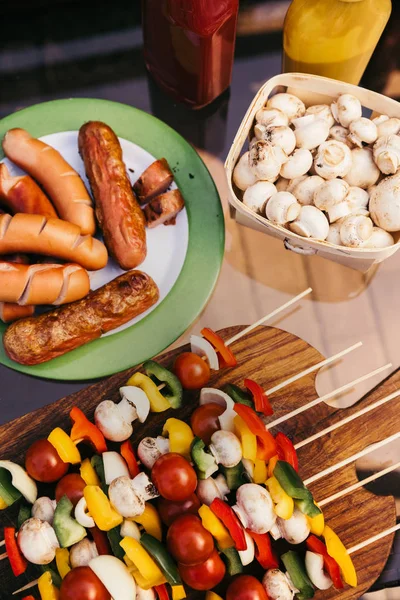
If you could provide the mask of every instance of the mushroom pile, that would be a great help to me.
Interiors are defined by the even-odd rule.
[[[243,193],[243,203],[251,210],[263,216],[276,225],[280,225],[301,236],[352,248],[383,248],[395,244],[392,232],[400,231],[400,119],[382,115],[371,120],[362,116],[362,105],[358,98],[349,94],[340,95],[330,106],[323,104],[306,107],[300,99],[290,93],[277,93],[256,113],[253,134],[248,151],[241,156],[233,172],[233,182]]]

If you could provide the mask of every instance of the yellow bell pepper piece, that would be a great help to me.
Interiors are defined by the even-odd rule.
[[[347,584],[353,587],[357,587],[357,574],[353,562],[344,545],[338,536],[329,526],[325,526],[323,533],[328,553],[333,558],[334,558],[339,565],[344,579]]]
[[[120,543],[127,556],[132,562],[138,571],[139,573],[139,578],[145,581],[145,583],[151,587],[167,582],[162,572],[153,559],[141,544],[133,538],[128,537],[124,537]],[[140,587],[143,587],[137,578],[137,573],[133,569],[132,574]]]
[[[131,386],[135,386],[140,388],[144,391],[148,398],[150,403],[150,408],[151,412],[162,412],[171,408],[170,404],[167,400],[161,393],[158,389],[157,386],[151,378],[139,372],[137,372],[128,380],[127,385]]]
[[[143,526],[146,532],[154,537],[161,542],[162,538],[162,526],[160,517],[155,507],[151,503],[146,502],[144,512],[140,515],[132,518],[131,520]]]
[[[264,484],[266,480],[268,475],[267,472],[267,468],[266,464],[264,460],[258,459],[256,458],[254,465],[253,478],[253,482],[257,484]]]
[[[172,600],[182,600],[186,597],[186,593],[184,588],[183,585],[174,585],[176,586],[172,586]]]
[[[103,531],[108,531],[121,524],[123,520],[123,517],[117,513],[111,505],[109,500],[99,486],[89,485],[84,488],[84,495],[87,505],[88,511],[99,529]]]
[[[56,427],[50,434],[47,439],[53,446],[56,450],[60,457],[63,462],[66,463],[76,464],[81,462],[81,457],[78,449],[66,432],[59,427]]]
[[[170,452],[181,454],[186,457],[190,457],[190,449],[194,436],[192,431],[189,425],[183,421],[175,418],[168,418],[163,427],[162,435],[166,437],[168,435],[169,438]]]
[[[243,458],[248,459],[255,462],[257,453],[257,439],[245,422],[238,414],[234,419],[234,425],[235,433],[241,442]]]
[[[0,496],[0,510],[3,510],[7,508],[8,506],[2,498]]]
[[[269,460],[267,469],[268,477],[273,477],[275,467],[279,459],[280,458],[276,455]]]
[[[53,585],[51,575],[48,571],[41,575],[37,582],[41,600],[59,600],[59,590]]]
[[[198,513],[202,521],[203,527],[208,530],[211,534],[217,541],[221,549],[225,549],[234,546],[235,544],[228,531],[220,520],[216,516],[211,510],[208,506],[203,504],[198,511]]]
[[[223,600],[221,596],[212,591],[207,591],[206,594],[205,600]]]
[[[65,577],[71,569],[69,558],[69,552],[67,548],[57,548],[55,557],[57,569],[61,578],[64,579]]]
[[[322,536],[323,534],[324,529],[325,525],[324,516],[322,512],[321,513],[317,515],[318,516],[312,518],[308,516],[306,516],[307,521],[309,525],[311,533],[318,536]],[[317,502],[315,504],[318,506]]]
[[[129,558],[125,553],[123,559],[129,571],[134,578],[137,585],[146,590],[151,589],[151,585],[140,573],[134,564]]]
[[[83,479],[87,485],[95,485],[100,487],[101,483],[98,476],[89,459],[90,458],[86,458],[81,464],[80,469],[80,474]]]
[[[294,501],[283,489],[275,477],[270,477],[266,482],[266,486],[275,505],[274,509],[277,515],[281,518],[286,520],[290,518],[293,514],[294,508]]]

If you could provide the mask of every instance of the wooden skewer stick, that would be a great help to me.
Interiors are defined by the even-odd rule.
[[[268,430],[283,422],[315,406],[320,403],[329,399],[341,393],[370,378],[393,366],[389,363],[381,367],[356,379],[329,393],[312,401],[307,404],[284,415],[265,425]]]
[[[0,547],[4,545],[5,545],[5,541],[4,540],[0,542]]]
[[[356,349],[362,346],[362,342],[360,341],[348,348],[330,357],[303,371],[268,390],[264,391],[268,396],[281,389],[303,377],[335,361],[351,352]]]
[[[335,430],[345,425],[359,417],[379,407],[397,397],[400,396],[400,389],[386,397],[381,399],[376,402],[353,414],[311,436],[300,442],[295,445],[296,450]]]
[[[325,476],[330,474],[349,464],[370,453],[386,445],[399,438],[400,438],[400,431],[392,435],[379,442],[375,443],[361,451],[320,472],[309,478],[304,481],[304,485],[308,485],[320,479]]]
[[[312,288],[309,288],[304,291],[287,302],[267,315],[263,317],[234,336],[225,342],[226,347],[227,346],[233,343],[266,321],[272,318],[307,295],[312,292]]]
[[[399,530],[400,530],[400,522],[398,524],[381,532],[378,534],[354,546],[347,550],[348,554],[352,554],[377,541]]]
[[[33,581],[24,586],[17,590],[12,593],[12,595],[15,595],[21,592],[29,589],[36,586],[38,583],[38,579],[37,579]]]
[[[0,561],[1,561],[6,558],[7,558],[8,554],[7,556],[7,552],[6,552],[0,555]]]
[[[374,474],[330,496],[321,501],[318,501],[318,506],[321,507],[346,495],[358,489],[395,470],[400,468],[400,461],[394,464],[393,464],[386,468],[381,470]]]

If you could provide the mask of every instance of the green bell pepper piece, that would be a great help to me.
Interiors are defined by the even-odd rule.
[[[111,548],[112,552],[115,556],[121,560],[123,560],[125,553],[124,549],[120,545],[122,538],[120,534],[120,526],[118,526],[108,531],[107,530],[107,535]]]
[[[164,546],[155,538],[149,534],[145,533],[140,537],[140,542],[157,564],[165,576],[168,582],[171,586],[182,585],[182,581],[176,565],[172,558]]]
[[[157,385],[157,386],[164,382],[165,386],[161,391],[162,395],[167,399],[172,408],[177,409],[182,405],[183,395],[183,390],[181,382],[176,375],[168,370],[158,363],[152,360],[148,360],[143,365],[146,375],[152,379]]]
[[[230,548],[220,549],[224,562],[226,566],[226,570],[229,575],[232,576],[239,574],[243,572],[243,568],[238,551],[233,547],[228,547]]]
[[[60,545],[63,548],[67,548],[80,541],[87,535],[86,529],[77,522],[71,515],[73,508],[73,504],[65,494],[57,504],[53,520],[53,527]]]
[[[30,518],[31,518],[31,507],[28,505],[24,503],[23,502],[20,506],[18,515],[17,520],[17,525],[18,529],[21,527],[24,522]]]
[[[246,483],[250,483],[252,481],[244,467],[244,466],[241,460],[236,466],[232,467],[221,467],[221,470],[226,480],[228,486],[231,491],[236,490],[242,485]]]
[[[15,502],[20,499],[22,495],[11,483],[12,477],[11,473],[7,470],[3,468],[0,468],[0,495],[2,499],[7,505],[7,506],[11,506]]]
[[[191,447],[191,456],[196,468],[197,474],[199,479],[206,479],[218,470],[218,466],[214,457],[210,454],[205,451],[205,445],[202,439],[198,437],[195,437],[192,442]]]
[[[307,574],[304,563],[298,554],[293,551],[287,551],[281,558],[293,584],[299,591],[296,595],[297,600],[307,600],[314,597],[314,589],[312,583]]]
[[[306,515],[312,518],[320,514],[321,510],[315,504],[312,494],[305,486],[302,480],[291,464],[285,461],[278,461],[274,469],[274,475],[285,492],[294,499],[297,507]]]
[[[96,454],[91,458],[91,464],[94,469],[96,472],[101,484],[102,491],[107,495],[108,495],[108,490],[109,486],[106,483],[105,478],[105,474],[103,461],[101,456],[100,456]]]
[[[254,409],[254,404],[251,396],[249,393],[245,392],[239,387],[233,384],[226,384],[223,389],[233,400],[234,402],[246,405]]]

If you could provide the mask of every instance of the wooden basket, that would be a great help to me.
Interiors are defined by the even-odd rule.
[[[245,206],[241,200],[242,193],[232,183],[232,172],[248,141],[254,122],[256,112],[265,105],[268,98],[275,92],[289,91],[302,99],[306,106],[322,103],[332,103],[340,94],[349,93],[358,97],[364,107],[378,114],[386,114],[392,117],[400,117],[400,103],[375,92],[349,84],[327,78],[306,74],[282,74],[269,79],[259,90],[251,103],[235,137],[225,163],[225,168],[230,194],[229,201],[231,205],[233,214],[237,222],[268,234],[282,240],[286,248],[300,254],[307,255],[318,255],[361,271],[367,271],[373,264],[381,262],[395,253],[400,248],[400,231],[393,234],[396,242],[393,246],[385,248],[350,248],[333,245],[327,242],[309,239],[298,235],[281,226],[274,224],[262,216],[255,213]]]

